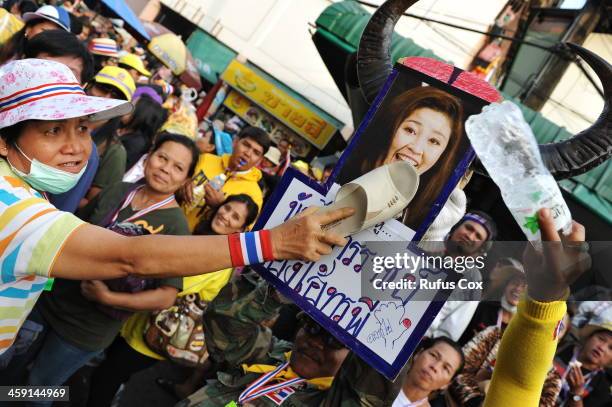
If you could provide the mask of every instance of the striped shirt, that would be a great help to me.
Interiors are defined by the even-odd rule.
[[[11,346],[20,327],[29,314],[41,293],[49,276],[53,262],[69,235],[83,222],[71,214],[59,211],[39,194],[14,174],[5,160],[0,158],[0,355]]]

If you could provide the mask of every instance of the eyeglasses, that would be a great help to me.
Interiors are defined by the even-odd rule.
[[[302,317],[303,324],[303,328],[306,333],[311,336],[319,336],[327,347],[329,347],[335,350],[339,350],[345,348],[345,346],[318,324],[314,321],[307,317]]]

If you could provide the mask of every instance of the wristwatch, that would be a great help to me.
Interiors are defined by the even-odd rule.
[[[572,400],[576,402],[582,401],[583,397],[581,395],[575,394],[570,395],[572,396]]]

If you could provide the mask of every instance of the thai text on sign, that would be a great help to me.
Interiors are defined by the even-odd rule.
[[[320,149],[324,148],[331,138],[336,130],[335,126],[330,123],[318,114],[261,76],[248,66],[233,60],[223,74],[222,79],[247,97],[255,102],[298,134]]]

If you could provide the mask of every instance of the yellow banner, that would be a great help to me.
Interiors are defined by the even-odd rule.
[[[254,120],[248,120],[252,116],[251,112],[247,117],[247,113],[252,106],[252,102],[248,99],[235,91],[231,90],[228,94],[223,103],[238,115],[243,118],[247,120],[251,125],[255,125],[257,121],[255,117]]]
[[[292,146],[292,154],[302,158],[308,155],[312,147],[308,141],[287,127],[269,113],[242,94],[234,90],[230,90],[223,103],[227,107],[250,124],[250,125],[262,128],[268,133],[273,141],[278,144],[283,139],[289,141]]]
[[[315,146],[320,149],[324,148],[331,138],[336,130],[334,126],[316,113],[309,109],[305,105],[257,74],[254,70],[234,59],[222,75],[223,80],[252,100],[279,120]]]

